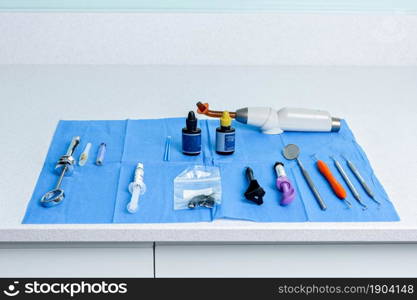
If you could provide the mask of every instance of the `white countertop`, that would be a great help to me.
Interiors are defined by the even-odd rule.
[[[53,241],[65,242],[78,241],[168,241],[180,242],[197,241],[248,242],[417,242],[417,197],[414,189],[417,183],[417,67],[285,67],[157,66],[64,66],[8,65],[0,68],[0,242],[20,241],[24,242]],[[212,223],[179,224],[89,225],[22,225],[21,221],[39,174],[58,120],[63,119],[116,119],[184,116],[187,111],[193,109],[197,100],[209,101],[214,108],[234,109],[251,105],[281,107],[286,106],[320,108],[346,119],[371,162],[377,175],[387,191],[401,218],[401,222],[375,223],[257,223],[220,220]]]

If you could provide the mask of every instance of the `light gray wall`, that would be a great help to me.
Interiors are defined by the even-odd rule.
[[[242,65],[417,65],[417,15],[391,14],[291,14],[257,13],[101,13],[0,13],[0,64],[179,64]]]

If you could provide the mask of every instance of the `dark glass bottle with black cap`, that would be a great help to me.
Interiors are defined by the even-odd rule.
[[[182,150],[183,154],[191,156],[196,156],[200,154],[202,146],[201,145],[201,130],[198,126],[198,120],[195,115],[194,111],[190,111],[186,120],[186,127],[182,129]]]

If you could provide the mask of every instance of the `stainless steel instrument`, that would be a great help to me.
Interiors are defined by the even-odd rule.
[[[315,197],[319,205],[322,210],[326,210],[327,206],[320,194],[311,177],[300,160],[299,158],[300,150],[298,146],[294,144],[290,144],[284,147],[283,153],[284,157],[289,160],[296,160],[301,170],[304,177]]]
[[[75,161],[73,155],[76,149],[80,142],[80,137],[77,136],[73,138],[69,147],[66,154],[60,158],[56,165],[55,170],[60,173],[60,175],[56,187],[52,190],[48,192],[42,197],[40,201],[42,206],[49,208],[57,205],[61,204],[65,197],[64,190],[61,188],[62,182],[65,176],[70,176],[73,172]]]
[[[369,186],[367,184],[365,180],[357,168],[353,163],[353,162],[348,159],[349,158],[344,157],[350,169],[362,186],[365,191],[371,199],[379,205],[381,205],[381,203],[375,199],[375,196],[373,192]]]
[[[339,172],[351,191],[354,197],[357,201],[363,208],[363,209],[367,209],[368,208],[366,204],[362,201],[359,193],[348,176],[346,172],[343,168],[341,164],[332,156],[331,158],[333,159],[335,165]]]

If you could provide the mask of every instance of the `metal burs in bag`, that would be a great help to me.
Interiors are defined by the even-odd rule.
[[[199,195],[192,198],[188,204],[188,208],[193,209],[197,207],[201,207],[212,208],[215,206],[215,199],[213,196],[215,195],[211,194],[213,195]]]
[[[184,170],[174,179],[174,209],[177,210],[191,209],[199,207],[211,208],[221,203],[221,197],[222,191],[220,171],[219,167],[199,165],[195,165]]]

